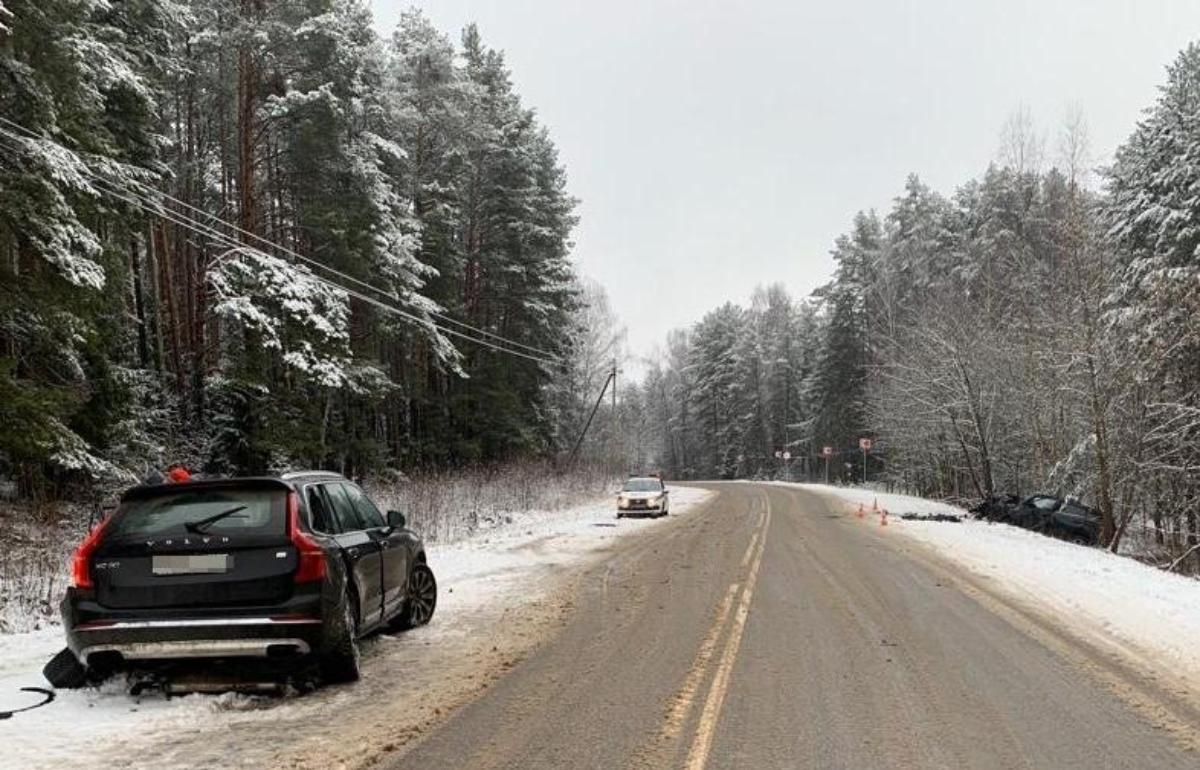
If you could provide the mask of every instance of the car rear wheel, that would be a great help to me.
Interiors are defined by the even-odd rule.
[[[73,652],[69,649],[64,648],[51,659],[43,668],[43,675],[52,686],[59,689],[76,689],[84,687],[88,682],[88,671],[79,661]]]
[[[353,593],[347,592],[343,598],[336,617],[331,620],[326,640],[320,655],[320,667],[324,680],[333,683],[341,683],[357,681],[360,675],[360,654],[357,637],[357,602]]]
[[[432,570],[425,564],[417,564],[413,569],[409,582],[409,591],[404,608],[397,620],[396,626],[401,629],[409,629],[426,624],[432,619],[437,603],[437,584]]]

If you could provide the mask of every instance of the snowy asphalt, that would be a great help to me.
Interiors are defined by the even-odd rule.
[[[559,768],[677,767],[1000,768],[1195,768],[1200,761],[1196,704],[1174,700],[1167,689],[1071,636],[1054,621],[1013,604],[981,579],[921,548],[871,517],[859,520],[844,503],[806,489],[752,484],[720,484],[713,502],[670,526],[650,530],[589,572],[565,627],[480,697],[454,714],[402,755],[381,761],[382,767]]]

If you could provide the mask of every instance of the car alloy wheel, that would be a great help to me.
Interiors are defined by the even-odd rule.
[[[421,564],[414,568],[410,581],[408,604],[408,626],[413,627],[426,624],[433,616],[437,599],[437,588],[436,581],[432,572],[426,565]]]

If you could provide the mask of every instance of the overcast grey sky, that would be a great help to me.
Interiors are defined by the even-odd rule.
[[[708,2],[697,0],[372,0],[379,30],[389,34],[402,8],[416,5],[456,40],[463,25],[475,20],[487,45],[504,50],[519,92],[553,134],[581,207],[575,254],[582,271],[604,283],[638,354],[662,342],[668,329],[689,324],[724,300],[747,301],[754,286],[779,280],[800,296],[829,279],[831,243],[860,208],[886,209],[911,171],[944,193],[982,171],[996,157],[1002,123],[1024,103],[1047,136],[1048,151],[1071,103],[1081,107],[1089,124],[1094,160],[1102,164],[1132,129],[1178,50],[1200,35],[1200,0],[860,0]]]

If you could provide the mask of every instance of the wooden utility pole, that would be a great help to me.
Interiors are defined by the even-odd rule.
[[[610,375],[612,383],[612,431],[613,449],[618,451],[620,444],[620,440],[618,434],[617,394],[617,359],[614,357]],[[613,455],[616,456],[620,453],[614,450]]]
[[[607,391],[610,383],[613,385],[614,399],[615,405],[615,387],[616,369],[614,364],[613,370],[609,373],[585,424],[576,441],[568,458],[566,465],[568,468],[573,463],[584,438]]]

